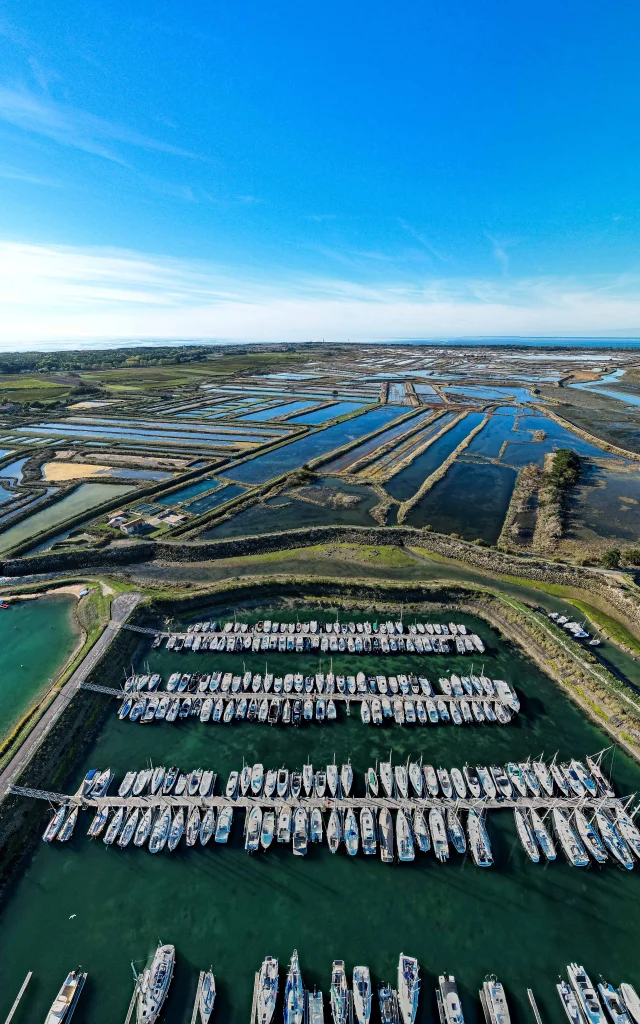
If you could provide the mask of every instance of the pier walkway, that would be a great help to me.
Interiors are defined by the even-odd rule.
[[[383,695],[378,693],[357,694],[345,694],[338,692],[324,693],[294,691],[275,693],[271,690],[267,692],[248,690],[216,692],[207,691],[194,693],[166,691],[158,689],[151,692],[145,690],[126,693],[123,689],[105,687],[84,682],[82,688],[102,693],[121,700],[126,697],[133,697],[137,699],[166,696],[182,700],[188,697],[194,700],[198,697],[204,699],[211,698],[215,701],[219,698],[236,701],[244,698],[248,701],[254,698],[259,701],[266,699],[270,701],[275,699],[304,700],[310,699],[316,703],[319,699],[348,702],[371,702],[375,697],[379,700],[384,696],[392,703],[399,699],[402,703],[430,700],[448,702],[465,700],[470,704],[505,702],[498,696],[469,696],[465,694],[463,698],[452,695],[436,693],[431,697],[421,694],[388,693]]]
[[[142,597],[139,593],[132,592],[118,595],[113,600],[111,606],[111,618],[101,635],[83,659],[4,770],[0,774],[0,799],[10,788],[12,783],[23,769],[43,741],[54,724],[66,709],[91,671],[102,657]]]
[[[18,1008],[27,987],[32,977],[32,971],[29,971],[12,1006],[10,1012],[5,1020],[4,1024],[10,1024]]]
[[[198,1020],[201,1020],[201,1015],[199,1012],[200,997],[203,983],[205,976],[205,972],[200,970],[198,983],[191,1020],[191,1024],[197,1024]]]
[[[588,809],[624,807],[624,797],[520,797],[513,799],[423,797],[419,798],[395,798],[369,796],[340,798],[328,796],[321,797],[273,798],[242,796],[232,799],[224,796],[148,795],[133,797],[106,796],[97,798],[83,797],[80,793],[69,795],[17,786],[11,786],[11,792],[17,795],[43,800],[53,804],[62,804],[89,809],[125,807],[129,808],[168,807],[189,809],[193,807],[220,809],[225,806],[247,810],[259,806],[264,810],[277,810],[287,805],[293,810],[301,806],[309,811],[317,807],[322,811],[371,808],[377,811],[383,809],[412,811],[417,808],[427,810],[432,808],[482,811],[520,808],[546,811],[555,808],[570,810],[575,808]]]

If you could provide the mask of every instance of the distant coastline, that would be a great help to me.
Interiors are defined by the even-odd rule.
[[[201,347],[230,348],[256,346],[294,348],[306,345],[316,346],[324,344],[338,346],[345,345],[435,347],[473,347],[531,349],[577,349],[618,350],[640,349],[640,337],[538,337],[504,336],[500,337],[447,337],[427,339],[390,339],[324,340],[297,341],[208,339],[114,339],[108,342],[103,339],[66,341],[60,340],[20,345],[0,341],[0,353],[17,353],[67,351],[85,351],[129,348],[186,347]]]

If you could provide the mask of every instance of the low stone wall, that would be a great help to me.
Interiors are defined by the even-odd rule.
[[[93,550],[83,549],[65,552],[46,552],[27,557],[7,559],[0,563],[0,572],[7,577],[45,573],[53,573],[77,570],[81,572],[104,566],[120,566],[150,560],[155,556],[156,548],[154,542],[135,542],[127,546],[103,548]]]

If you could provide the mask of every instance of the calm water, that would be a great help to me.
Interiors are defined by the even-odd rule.
[[[297,499],[287,492],[262,504],[252,506],[201,535],[205,540],[275,532],[307,526],[332,525],[373,526],[375,522],[368,513],[373,506],[379,503],[379,497],[367,486],[347,485],[335,478],[318,481],[318,485],[337,487],[346,493],[359,496],[361,500],[355,506],[334,508]]]
[[[373,452],[395,438],[414,429],[432,415],[432,411],[428,410],[418,415],[390,428],[327,464],[326,469],[330,472],[338,472],[347,468],[366,455]],[[444,416],[437,421],[438,428],[434,425],[433,430],[438,429],[447,421]]]
[[[503,442],[508,439],[519,440],[529,439],[531,435],[513,434],[515,416],[500,415],[492,417],[490,421],[472,441],[466,450],[469,455],[481,455],[492,458],[498,458]]]
[[[574,490],[571,501],[572,523],[570,535],[587,538],[594,534],[598,537],[609,538],[618,538],[635,543],[640,537],[640,473],[636,470],[629,472],[615,472],[591,465],[583,475],[580,486]]]
[[[248,421],[254,420],[256,421],[267,420],[292,413],[296,411],[301,411],[317,403],[312,400],[296,400],[278,406],[253,412],[239,417],[240,419]]]
[[[7,478],[13,478],[20,482],[22,478],[22,471],[25,464],[28,460],[26,457],[13,462],[0,469],[0,477]]]
[[[110,484],[86,483],[81,485],[61,500],[36,513],[0,534],[0,553],[6,552],[12,547],[44,530],[62,523],[81,513],[97,507],[112,498],[129,493],[135,486]]]
[[[50,681],[72,653],[80,637],[80,631],[73,613],[75,598],[63,595],[16,603],[0,613],[0,648],[2,652],[2,671],[0,675],[0,737],[8,732],[47,687]]]
[[[592,384],[588,383],[576,383],[569,385],[569,387],[594,392],[623,402],[628,405],[640,406],[640,396],[609,389],[606,385],[611,384],[620,383],[625,374],[625,369],[618,369],[601,377],[599,381]]]
[[[183,506],[185,510],[193,515],[200,515],[222,504],[243,493],[247,489],[237,485],[231,484],[211,494],[206,495]]]
[[[482,465],[477,463],[456,461],[449,469],[445,477],[440,481],[416,504],[407,517],[407,525],[418,527],[430,525],[434,531],[444,533],[457,533],[463,538],[469,540],[481,539],[489,543],[495,543],[500,534],[517,475],[513,469],[489,463]]]
[[[416,492],[427,477],[438,468],[457,446],[483,418],[482,413],[470,413],[449,430],[438,440],[433,443],[423,454],[419,456],[407,467],[387,482],[385,488],[391,496],[400,501],[406,500]]]
[[[56,434],[77,437],[99,437],[114,438],[132,441],[164,441],[169,440],[172,444],[197,441],[199,445],[211,445],[215,447],[221,447],[235,445],[237,441],[250,442],[260,442],[264,440],[264,435],[235,435],[231,433],[222,434],[190,432],[172,432],[160,429],[156,430],[141,430],[135,431],[123,428],[96,426],[80,426],[57,424],[50,424],[49,428],[54,430]],[[40,428],[24,427],[19,430],[28,433]]]
[[[315,425],[324,423],[330,420],[350,413],[363,406],[367,402],[361,401],[357,402],[353,401],[344,401],[334,404],[333,406],[320,409],[298,416],[292,417],[292,422],[297,423],[311,424]]]
[[[109,849],[86,838],[87,814],[69,846],[40,847],[5,905],[0,932],[0,959],[3,965],[1,1019],[29,968],[36,974],[15,1024],[42,1020],[67,970],[81,962],[90,976],[73,1024],[110,1024],[124,1020],[131,990],[130,960],[146,956],[160,939],[176,944],[179,966],[163,1020],[170,1024],[189,1021],[198,970],[213,964],[218,986],[217,1019],[235,1024],[249,1018],[253,974],[266,954],[278,955],[282,967],[297,947],[306,985],[328,991],[332,958],[344,957],[349,973],[357,962],[370,965],[374,981],[394,980],[399,951],[409,952],[420,959],[423,983],[419,1021],[435,1021],[434,982],[439,971],[455,972],[469,1024],[480,1019],[477,990],[487,972],[496,971],[507,987],[515,1021],[531,1022],[525,986],[533,986],[544,1020],[561,1024],[564,1015],[553,988],[557,975],[571,958],[584,963],[593,975],[640,984],[637,951],[640,934],[640,873],[626,874],[611,866],[582,872],[559,861],[545,868],[530,864],[519,845],[509,812],[493,812],[490,823],[496,866],[484,872],[457,857],[444,867],[427,854],[411,865],[384,867],[377,858],[332,856],[325,847],[314,847],[303,861],[279,846],[250,860],[242,849],[241,820],[236,820],[231,845],[151,857],[146,851]],[[237,726],[161,725],[147,729],[111,717],[69,787],[77,785],[89,766],[110,764],[119,775],[146,762],[215,767],[223,779],[244,760],[299,768],[309,756],[316,766],[350,757],[357,774],[393,749],[396,761],[412,755],[446,766],[507,760],[560,749],[560,756],[583,755],[609,743],[535,668],[478,625],[488,647],[484,660],[488,671],[516,681],[524,703],[518,723],[506,728],[364,728],[355,717],[295,731],[241,723]],[[238,658],[209,655],[177,656],[141,647],[138,658],[166,675],[177,666],[199,671],[239,666]],[[613,778],[622,793],[639,790],[640,769],[618,751],[613,758]],[[461,658],[416,659],[432,678],[462,666]],[[269,659],[274,672],[295,670],[295,659],[286,655]],[[356,662],[343,657],[334,661],[336,671],[354,669]],[[397,671],[406,671],[413,663],[409,658],[393,660]],[[261,657],[248,656],[247,668],[264,668]],[[381,662],[357,660],[357,668],[374,669]],[[56,936],[43,951],[41,935]]]
[[[265,482],[272,477],[298,468],[314,458],[338,448],[383,426],[401,414],[397,408],[384,406],[328,428],[314,433],[277,450],[258,457],[232,469],[229,474],[234,480],[256,484]]]
[[[443,389],[448,393],[458,394],[484,400],[502,400],[507,399],[510,395],[514,397],[516,401],[521,401],[525,402],[531,399],[531,394],[528,388],[516,387],[499,387],[461,386],[449,386]]]
[[[180,503],[212,489],[220,484],[220,481],[214,478],[207,478],[190,485],[172,494],[157,499],[157,503],[170,506]]]

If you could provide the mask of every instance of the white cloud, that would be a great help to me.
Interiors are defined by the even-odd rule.
[[[233,276],[212,264],[118,250],[83,250],[6,241],[0,244],[0,344],[4,349],[59,340],[198,339],[243,340],[370,340],[480,336],[539,336],[604,335],[633,330],[640,324],[640,278],[632,276],[589,280],[536,278],[517,281],[430,278],[421,285],[382,282],[377,286],[360,284],[348,279],[311,277],[282,273],[270,280],[238,272]]]
[[[112,143],[119,143],[143,149],[162,152],[181,157],[197,158],[195,154],[169,144],[159,142],[131,129],[111,123],[90,113],[68,106],[57,104],[47,96],[38,96],[23,88],[0,86],[0,119],[21,129],[50,139],[62,145],[78,149],[121,164],[127,163]]]
[[[54,180],[47,177],[25,171],[20,168],[11,165],[0,163],[0,177],[9,180],[19,180],[30,184],[47,186],[48,187],[60,187],[60,182]]]

